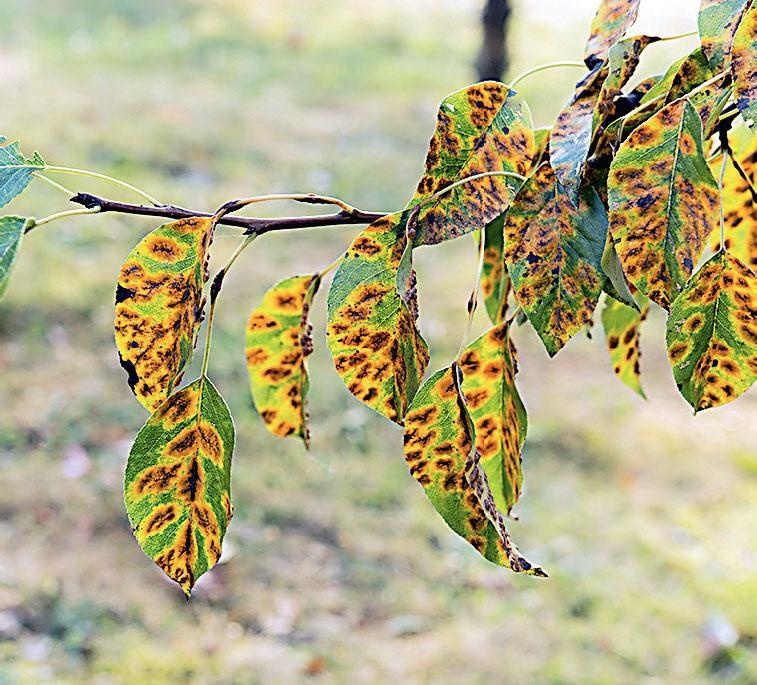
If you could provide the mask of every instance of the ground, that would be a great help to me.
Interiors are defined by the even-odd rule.
[[[515,332],[521,358],[519,384],[529,411],[529,435],[524,454],[526,487],[510,527],[524,554],[548,570],[549,580],[520,577],[488,564],[448,530],[406,471],[399,430],[354,401],[333,371],[323,336],[324,296],[316,308],[316,351],[312,359],[313,447],[276,439],[265,432],[248,396],[243,357],[243,323],[268,286],[284,276],[320,269],[346,248],[356,228],[321,229],[261,238],[240,260],[227,280],[219,309],[210,374],[232,407],[238,432],[233,475],[235,516],[225,542],[224,563],[199,581],[191,602],[141,553],[130,532],[121,497],[122,471],[132,438],[147,417],[129,391],[112,343],[113,289],[119,265],[130,249],[157,222],[136,217],[100,216],[51,224],[28,236],[0,316],[0,683],[632,683],[748,683],[757,681],[757,580],[753,531],[757,528],[757,394],[695,417],[675,391],[662,344],[664,318],[658,309],[645,324],[642,363],[648,403],[614,380],[601,331],[579,336],[552,361],[526,327]],[[129,179],[166,201],[210,210],[229,198],[272,192],[313,191],[336,195],[367,210],[396,210],[413,194],[439,99],[474,79],[478,2],[382,2],[312,1],[125,2],[4,0],[0,60],[3,100],[2,132],[57,164],[95,169]],[[459,344],[475,262],[473,241],[466,238],[417,252],[423,329],[432,347],[431,370],[446,365]],[[578,58],[594,4],[581,1],[558,13],[544,9],[553,3],[518,3],[513,21],[513,73],[539,62]],[[576,71],[558,70],[522,84],[537,124],[547,124],[569,93]],[[64,208],[63,196],[40,185],[9,207],[9,211],[39,217]],[[681,13],[661,14],[657,31],[671,35],[693,28],[697,2],[680,2]],[[81,178],[55,176],[69,186],[131,201],[128,192]],[[642,69],[692,48],[692,39],[662,46]],[[222,263],[238,241],[218,237],[213,258]]]

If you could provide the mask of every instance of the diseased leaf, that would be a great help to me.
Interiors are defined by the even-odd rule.
[[[593,114],[598,102],[603,82],[608,74],[608,66],[604,65],[598,67],[576,84],[576,89],[571,99],[558,115],[554,123],[549,141],[549,155],[550,163],[558,180],[563,185],[571,203],[577,205],[584,168],[592,139]]]
[[[23,236],[25,227],[27,222],[27,218],[16,216],[4,216],[0,218],[0,299],[5,294],[10,277],[11,270],[14,265]]]
[[[731,46],[736,31],[748,4],[749,0],[701,0],[698,18],[699,33],[702,46],[712,68],[717,71],[728,67],[731,59]]]
[[[408,210],[459,180],[485,172],[507,171],[525,176],[529,171],[534,151],[534,138],[528,110],[524,106],[507,101],[512,94],[506,85],[495,82],[482,82],[448,95],[440,105],[435,133],[430,142],[425,164],[425,171],[409,204]],[[482,228],[506,209],[521,183],[517,179],[503,176],[486,176],[462,184],[423,206],[418,216],[414,245],[433,244],[452,239]]]
[[[481,278],[481,288],[487,313],[494,325],[505,319],[508,305],[507,301],[511,286],[510,280],[504,262],[504,213],[485,226],[483,237],[485,241],[483,266]]]
[[[182,373],[192,356],[204,306],[203,289],[206,279],[207,250],[212,239],[213,225],[211,218],[186,218],[162,225],[144,237],[132,251],[120,269],[116,293],[115,338],[121,364],[128,374],[128,382],[138,400],[149,411],[154,411],[180,381]]]
[[[475,429],[467,408],[462,390],[460,368],[455,364],[433,374],[418,391],[408,411],[404,433],[405,457],[411,473],[424,489],[431,502],[453,531],[462,537],[489,561],[530,575],[545,576],[543,570],[534,566],[523,557],[511,539],[491,494],[486,473],[480,463],[480,456],[475,446]]]
[[[232,516],[230,485],[231,462],[234,445],[234,425],[227,406],[209,379],[201,377],[163,402],[140,430],[130,452],[126,468],[124,488],[126,509],[136,538],[142,549],[169,577],[180,585],[188,597],[198,578],[216,564],[221,554],[222,541]]]
[[[471,419],[475,427],[475,445],[480,455],[481,465],[486,473],[494,501],[498,508],[509,513],[519,497],[523,483],[523,474],[521,464],[521,449],[526,436],[527,424],[526,411],[515,385],[515,361],[509,338],[509,327],[507,323],[500,323],[465,348],[460,360],[463,377],[462,387]]]
[[[601,259],[607,235],[607,218],[601,200],[593,189],[584,186],[577,209],[560,187],[550,166],[544,163],[524,185],[507,214],[505,222],[505,257],[518,301],[542,340],[550,356],[556,354],[576,332],[588,323],[603,287],[604,277],[601,268]]]
[[[602,314],[602,322],[614,372],[622,382],[642,397],[646,398],[640,383],[640,365],[639,332],[642,322],[646,319],[649,309],[649,299],[639,293],[640,304],[636,310],[619,301],[607,296]]]
[[[667,349],[675,380],[682,395],[694,408],[695,412],[731,402],[749,389],[757,376],[757,280],[753,272],[733,255],[721,251],[708,260],[694,276],[681,294],[673,303],[667,322]]]
[[[305,360],[312,350],[311,325],[309,321],[309,310],[320,282],[318,275],[291,277],[283,280],[267,291],[261,305],[252,311],[246,329],[246,357],[252,396],[256,407],[269,431],[279,437],[300,436],[307,446],[309,442],[307,407],[308,378]]]
[[[609,233],[602,256],[601,265],[603,271],[607,278],[604,285],[605,292],[613,298],[633,309],[638,311],[638,306],[632,294],[622,269],[614,244]]]
[[[353,241],[332,282],[328,296],[328,317],[327,338],[337,372],[354,395],[368,406],[393,421],[402,422],[409,401],[415,394],[428,362],[428,348],[416,326],[417,307],[414,290],[406,288],[405,278],[400,277],[400,265],[412,257],[406,230],[409,211],[386,216],[370,225]],[[402,272],[412,275],[412,271],[405,268]]]
[[[551,127],[542,127],[534,130],[534,143],[535,147],[532,162],[531,170],[535,170],[544,161],[549,161],[549,143],[551,132]]]
[[[599,8],[591,24],[590,35],[584,50],[584,61],[589,69],[593,69],[599,64],[606,60],[610,49],[634,22],[637,18],[640,0],[601,0]]]
[[[736,104],[742,116],[754,130],[757,120],[757,3],[753,1],[745,13],[734,35],[731,52],[731,66]]]
[[[726,166],[722,195],[725,226],[725,249],[753,269],[757,269],[757,210],[747,183],[741,176],[733,164],[729,161]],[[754,186],[757,182],[757,139],[743,127],[732,131],[729,137],[729,143],[738,162]],[[720,248],[720,226],[716,226],[711,235],[709,243],[714,252]],[[718,157],[709,164],[715,178],[719,176],[722,157]]]
[[[32,172],[45,168],[45,162],[36,151],[31,159],[26,159],[20,151],[19,143],[15,142],[2,146],[6,138],[0,135],[0,207],[4,206],[23,191],[31,180]]]
[[[703,157],[701,121],[692,105],[683,99],[667,106],[636,129],[621,146],[611,165],[608,181],[608,196],[610,211],[610,232],[626,276],[640,291],[667,310],[690,276],[717,219],[719,202],[717,185]]]

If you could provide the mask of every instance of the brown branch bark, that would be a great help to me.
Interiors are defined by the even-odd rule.
[[[256,218],[223,216],[218,223],[243,228],[245,235],[259,235],[273,231],[317,227],[364,224],[371,223],[386,215],[382,213],[368,212],[356,209],[351,212],[343,211],[326,215],[270,218]],[[211,217],[213,214],[191,210],[171,205],[152,206],[131,204],[109,200],[85,193],[80,193],[71,198],[71,201],[87,208],[99,207],[102,213],[111,212],[144,216],[152,216],[173,219],[179,219],[191,217]]]
[[[483,35],[481,48],[476,61],[476,65],[479,81],[492,80],[501,81],[508,66],[508,57],[506,47],[507,24],[511,11],[509,0],[487,0],[482,16],[482,27]]]

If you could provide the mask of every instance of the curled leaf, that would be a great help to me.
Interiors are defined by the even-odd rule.
[[[0,299],[5,294],[10,277],[11,270],[15,262],[23,236],[25,227],[27,222],[27,218],[16,216],[4,216],[0,218]]]
[[[585,47],[584,56],[584,61],[589,69],[593,69],[596,65],[605,61],[612,45],[625,34],[626,30],[634,23],[637,18],[640,0],[601,0],[600,5],[592,22],[589,37]]]
[[[636,129],[621,146],[611,165],[608,181],[608,195],[610,211],[610,231],[626,276],[643,293],[667,310],[686,282],[701,255],[718,216],[718,192],[717,185],[703,157],[701,120],[692,105],[684,99],[667,106]]]
[[[128,382],[138,400],[149,411],[154,411],[180,381],[184,369],[192,357],[204,305],[203,288],[207,279],[206,266],[208,245],[212,239],[213,225],[210,218],[188,218],[163,225],[145,236],[129,255],[120,270],[116,293],[115,338],[121,364],[128,374]]]
[[[506,216],[505,229],[505,256],[516,297],[551,356],[555,354],[588,322],[595,308],[604,283],[601,260],[607,232],[607,219],[601,200],[593,189],[585,186],[576,208],[558,183],[549,164],[543,164],[523,186]]]
[[[481,277],[481,288],[487,313],[494,325],[505,319],[508,304],[507,302],[511,284],[504,262],[504,213],[486,225],[483,234],[484,242],[485,240],[483,266]]]
[[[701,0],[700,8],[698,16],[698,26],[702,47],[712,68],[719,71],[729,66],[731,58],[731,46],[734,39],[734,35],[745,12],[750,0]]]
[[[602,321],[614,373],[622,382],[642,397],[646,397],[642,389],[640,381],[640,360],[639,337],[640,326],[646,318],[649,310],[649,299],[639,293],[641,304],[637,310],[611,297],[606,298],[605,306],[602,312]]]
[[[309,385],[305,359],[312,350],[311,325],[309,321],[309,310],[320,282],[318,275],[287,277],[266,292],[262,304],[253,310],[247,324],[245,350],[252,396],[256,407],[269,431],[278,437],[296,436],[302,438],[307,447],[309,440],[309,433],[307,411],[307,393]]]
[[[31,159],[26,159],[20,150],[19,143],[15,142],[3,146],[7,138],[0,135],[0,207],[4,206],[25,189],[31,180],[33,171],[44,169],[46,163],[36,151]]]
[[[127,462],[124,487],[126,509],[136,538],[142,549],[169,577],[180,585],[188,597],[198,578],[216,564],[221,554],[222,541],[232,516],[230,485],[231,462],[234,445],[234,425],[227,406],[209,379],[202,377],[170,396],[147,421],[136,437]]]
[[[416,392],[428,362],[428,348],[416,326],[417,304],[411,281],[413,273],[408,264],[411,254],[407,230],[408,212],[387,215],[370,225],[353,241],[335,275],[328,294],[328,315],[327,338],[337,372],[354,395],[368,406],[393,421],[401,423],[410,400]]]
[[[753,129],[757,123],[757,3],[752,1],[745,13],[734,35],[731,52],[731,66],[736,104],[744,119]]]
[[[462,537],[489,561],[509,568],[514,571],[539,576],[546,576],[543,570],[534,566],[523,557],[511,539],[490,490],[486,473],[481,465],[479,453],[475,446],[475,428],[467,408],[461,384],[462,376],[459,365],[454,364],[433,374],[418,391],[408,411],[404,432],[405,458],[412,475],[423,487],[430,501],[452,530]]]
[[[452,239],[482,228],[506,209],[520,185],[517,179],[503,176],[489,175],[463,183],[430,202],[431,197],[459,180],[479,174],[500,171],[511,172],[525,176],[529,170],[534,151],[534,137],[528,111],[525,107],[508,101],[512,94],[504,83],[482,82],[453,93],[443,100],[439,107],[436,129],[430,142],[423,175],[408,208],[424,203],[418,215],[413,245],[433,244]]]
[[[757,377],[757,279],[752,271],[736,257],[722,250],[708,260],[694,276],[681,294],[673,303],[667,322],[667,350],[677,387],[696,412],[731,402],[748,390]]]

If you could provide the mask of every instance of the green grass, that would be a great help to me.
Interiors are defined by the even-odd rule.
[[[663,316],[657,311],[646,325],[642,363],[648,404],[613,379],[601,333],[577,339],[550,361],[531,330],[518,330],[519,382],[530,415],[525,457],[526,488],[511,529],[525,555],[551,572],[548,581],[518,577],[487,563],[448,531],[405,469],[399,431],[354,401],[332,370],[323,337],[323,297],[315,317],[317,350],[312,359],[313,449],[267,435],[249,401],[242,351],[244,322],[266,288],[283,276],[321,269],[347,246],[356,229],[330,229],[261,238],[229,274],[219,306],[210,373],[235,415],[238,433],[233,479],[235,514],[226,543],[228,561],[200,580],[190,604],[141,552],[130,533],[120,493],[124,459],[145,414],[129,393],[112,342],[113,288],[120,263],[154,220],[100,215],[51,224],[28,236],[0,316],[0,683],[388,683],[749,683],[757,679],[757,592],[753,560],[757,507],[755,394],[694,419],[675,391],[663,353]],[[91,168],[125,178],[167,201],[209,210],[229,198],[264,192],[313,191],[335,194],[367,210],[394,209],[404,204],[417,181],[439,98],[469,82],[477,38],[477,3],[388,3],[309,2],[125,2],[5,0],[0,25],[4,134],[40,151],[52,163]],[[460,341],[475,260],[472,241],[465,239],[417,253],[423,329],[433,348],[432,370],[446,364]],[[513,30],[514,70],[552,59],[577,57],[590,14],[566,18],[561,30],[536,23],[523,2]],[[546,122],[569,93],[575,73],[560,71],[522,84],[537,123]],[[42,216],[63,208],[62,196],[42,186],[33,188],[8,211]],[[737,644],[711,652],[707,637],[720,620],[737,630]],[[129,194],[102,184],[59,178],[73,187],[127,199]],[[213,261],[222,264],[237,242],[218,238]]]

